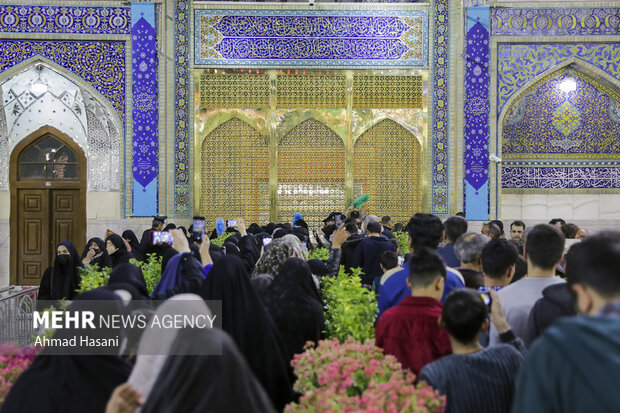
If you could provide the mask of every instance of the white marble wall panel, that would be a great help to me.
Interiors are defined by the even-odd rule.
[[[620,220],[620,195],[612,194],[601,194],[599,204],[599,215],[600,219],[605,220]]]
[[[534,219],[547,216],[548,203],[547,194],[529,194],[522,196],[522,218],[529,219]]]

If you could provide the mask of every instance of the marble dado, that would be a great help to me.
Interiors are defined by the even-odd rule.
[[[618,220],[613,226],[620,230],[620,194],[502,194],[501,199],[501,218],[511,218],[527,220],[548,220],[552,218],[560,217],[568,221],[586,220],[600,222],[611,220]],[[600,225],[602,229],[607,225]]]

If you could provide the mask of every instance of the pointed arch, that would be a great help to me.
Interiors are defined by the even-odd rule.
[[[279,144],[286,135],[292,130],[301,124],[311,119],[312,119],[320,123],[329,129],[344,142],[346,139],[346,129],[339,131],[337,130],[330,124],[329,119],[319,119],[317,115],[321,115],[324,113],[311,110],[296,110],[287,114],[279,121],[279,125],[284,125],[286,126],[281,126],[276,129],[276,140]],[[342,123],[341,119],[335,122]]]
[[[200,189],[200,210],[207,221],[207,226],[214,227],[217,218],[232,218],[240,216],[251,222],[268,222],[269,210],[269,148],[267,139],[248,123],[234,116],[220,124],[204,137],[200,150],[199,180],[196,187]]]
[[[352,136],[353,143],[355,143],[363,134],[376,125],[385,120],[389,120],[399,125],[413,135],[418,141],[421,146],[424,146],[423,137],[418,135],[412,126],[404,121],[402,118],[397,118],[392,116],[388,114],[383,114],[375,120],[374,118],[374,123],[361,131],[356,135]]]
[[[390,215],[395,222],[408,220],[413,214],[422,210],[423,198],[422,146],[418,138],[406,128],[399,123],[389,118],[384,118],[372,126],[358,137],[353,148],[354,198],[364,194],[370,195],[369,208],[377,214]]]
[[[525,95],[529,92],[532,87],[541,80],[568,67],[581,73],[613,88],[620,94],[620,79],[616,79],[608,73],[592,64],[576,57],[572,57],[553,67],[539,74],[524,85],[507,100],[500,113],[498,119],[498,142],[502,142],[502,131],[505,117],[512,108],[513,104],[519,101]]]
[[[267,137],[269,133],[269,129],[265,118],[253,116],[249,116],[244,110],[230,110],[232,111],[220,112],[214,112],[211,116],[207,116],[199,121],[204,125],[204,129],[200,128],[201,135],[197,138],[199,147],[202,146],[206,137],[223,124],[233,119],[237,119],[246,123],[250,127],[255,130],[263,136]]]
[[[107,98],[103,95],[88,82],[81,77],[52,61],[42,56],[38,55],[30,58],[0,73],[0,87],[6,82],[18,75],[31,69],[39,64],[43,64],[60,75],[66,78],[96,98],[97,102],[105,108],[108,116],[120,132],[124,130],[122,121],[120,115]]]
[[[295,212],[301,212],[307,222],[315,224],[319,222],[332,211],[342,210],[345,202],[345,147],[341,137],[325,124],[316,119],[311,117],[296,125],[283,136],[278,145],[278,157],[277,161],[278,177],[278,222],[285,222],[291,220]]]

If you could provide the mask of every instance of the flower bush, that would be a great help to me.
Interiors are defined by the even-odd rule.
[[[286,407],[285,412],[314,412],[319,413],[338,412],[442,412],[445,407],[445,399],[429,386],[414,386],[415,376],[410,370],[403,370],[399,362],[392,355],[385,355],[381,349],[377,348],[371,340],[364,344],[349,337],[343,344],[336,339],[320,341],[317,347],[307,349],[304,353],[296,355],[292,362],[297,378],[294,389],[304,394],[298,403],[291,403]]]
[[[89,264],[82,268],[79,269],[81,278],[80,285],[75,291],[79,293],[87,291],[101,287],[107,285],[110,275],[111,269],[105,266],[102,271],[97,264]]]
[[[147,261],[139,261],[135,259],[130,259],[130,263],[131,263],[141,268],[144,276],[148,292],[151,294],[153,290],[159,281],[162,273],[161,268],[161,258],[159,258],[157,254],[153,253],[147,255]]]
[[[326,248],[317,248],[313,250],[308,255],[307,260],[313,259],[328,260],[330,255],[330,250]]]
[[[16,381],[20,374],[28,368],[40,350],[39,348],[28,347],[21,349],[15,346],[8,346],[4,345],[0,347],[0,405],[1,405],[13,384]]]
[[[360,277],[361,269],[357,268],[351,270],[349,275],[341,265],[338,275],[334,277],[324,277],[322,294],[327,310],[325,314],[327,337],[336,338],[343,341],[350,337],[363,342],[374,337],[374,323],[376,318],[377,306],[375,294],[362,286]]]
[[[400,251],[403,256],[410,252],[409,247],[409,236],[407,232],[398,231],[394,231],[396,232],[392,232],[397,239],[399,243],[399,245]]]

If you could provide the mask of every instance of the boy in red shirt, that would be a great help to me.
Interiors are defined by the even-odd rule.
[[[409,263],[410,272],[407,283],[413,295],[404,298],[400,304],[385,311],[377,323],[375,329],[375,339],[377,346],[384,349],[385,353],[395,356],[404,368],[409,368],[417,375],[425,365],[451,352],[449,337],[446,331],[439,329],[438,320],[442,311],[442,305],[440,301],[443,292],[446,275],[445,264],[439,255],[429,249],[423,249],[418,252],[414,253]]]

